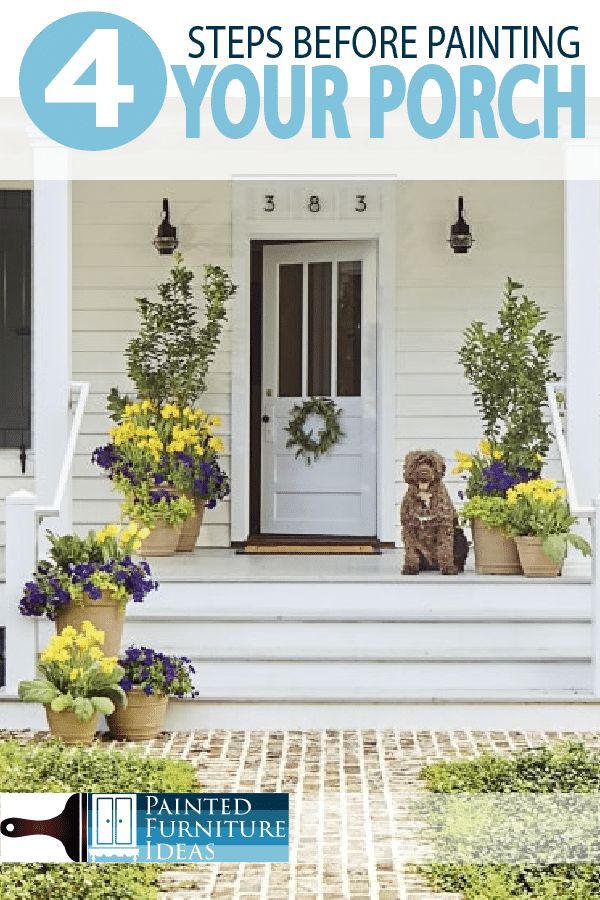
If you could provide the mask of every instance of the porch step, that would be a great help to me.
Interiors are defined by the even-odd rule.
[[[406,580],[399,573],[365,581],[323,580],[318,564],[310,570],[321,575],[321,581],[270,579],[262,573],[254,580],[178,580],[162,571],[160,589],[143,604],[129,606],[124,641],[147,643],[189,656],[194,662],[200,702],[213,703],[399,703],[420,693],[431,699],[473,691],[480,696],[496,691],[514,695],[545,692],[587,693],[591,687],[591,641],[590,584],[585,578],[544,580],[426,576]]]
[[[480,577],[471,572],[454,578],[430,574],[409,578],[401,576],[396,553],[387,557],[286,559],[251,559],[226,552],[215,554],[194,554],[183,559],[151,561],[161,587],[142,603],[128,605],[123,642],[151,646],[190,657],[195,665],[199,707],[238,709],[248,704],[277,709],[328,705],[342,708],[430,704],[470,696],[485,703],[501,697],[588,696],[592,685],[591,648],[591,587],[588,578],[537,579]]]

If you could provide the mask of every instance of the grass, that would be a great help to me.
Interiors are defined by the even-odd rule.
[[[142,756],[137,750],[110,753],[94,748],[66,748],[61,742],[53,740],[23,745],[13,740],[0,741],[0,792],[148,792],[190,792],[198,789],[194,769],[188,762]],[[67,865],[45,864],[0,864],[0,899],[5,900],[120,900],[155,900],[158,890],[158,877],[162,867],[152,864],[73,864]]]
[[[428,766],[421,772],[428,789],[436,793],[586,793],[600,791],[600,755],[588,751],[581,744],[569,743],[537,751],[521,753],[510,759],[486,753],[476,759],[437,763]],[[600,867],[592,864],[512,865],[436,864],[421,867],[420,871],[435,890],[460,893],[468,900],[511,900],[525,897],[529,900],[598,900],[600,896]]]

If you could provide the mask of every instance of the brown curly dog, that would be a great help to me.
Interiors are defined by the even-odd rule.
[[[421,571],[438,570],[445,575],[454,575],[463,571],[468,551],[468,544],[463,531],[457,525],[457,515],[442,479],[445,473],[445,463],[440,454],[432,450],[415,450],[405,456],[403,475],[408,488],[401,505],[401,517],[402,533],[405,551],[403,574],[414,575]]]

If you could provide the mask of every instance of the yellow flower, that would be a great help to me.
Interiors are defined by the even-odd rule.
[[[110,523],[112,524],[107,525],[105,531],[106,529],[106,534],[110,537],[114,537],[118,535],[120,531],[120,526],[114,523]]]
[[[151,410],[153,406],[152,402],[146,399],[142,401],[141,405],[141,409],[144,413]]]
[[[101,531],[96,534],[96,541],[102,545],[105,541],[107,536],[105,532],[106,531]]]
[[[91,644],[91,638],[86,636],[82,634],[83,635],[78,635],[75,639],[75,643],[78,648],[84,650],[89,648]]]
[[[208,444],[209,448],[218,453],[223,452],[224,446],[220,438],[213,437],[209,439]]]
[[[76,629],[72,626],[69,625],[64,627],[60,633],[60,637],[64,639],[71,639],[76,637],[77,633]]]
[[[91,647],[89,651],[89,655],[93,660],[97,660],[103,658],[103,654],[102,650],[98,647]]]
[[[479,449],[481,454],[487,457],[491,457],[491,445],[489,439],[482,439],[479,444]]]
[[[212,426],[219,427],[221,426],[221,420],[220,416],[212,416],[210,420],[210,423]]]
[[[133,548],[134,552],[138,552],[141,549],[142,545],[142,541],[140,540],[136,540],[133,545]]]
[[[495,449],[492,454],[494,459],[498,460],[502,459],[502,453],[499,449]]]
[[[71,681],[76,681],[79,676],[80,672],[83,676],[83,670],[79,668],[76,667],[71,669],[69,676]]]
[[[144,526],[139,530],[138,537],[141,541],[147,538],[150,534],[150,530],[148,527]]]
[[[59,649],[54,655],[54,660],[58,662],[67,662],[71,656],[66,649]]]
[[[115,667],[116,663],[116,659],[112,657],[106,657],[100,661],[100,668],[103,674],[110,674]]]

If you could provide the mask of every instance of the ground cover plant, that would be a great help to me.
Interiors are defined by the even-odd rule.
[[[555,747],[521,753],[512,758],[486,754],[472,760],[461,760],[431,764],[423,770],[422,775],[429,790],[439,794],[572,793],[600,792],[600,755],[587,750],[579,743],[566,743]],[[421,873],[436,891],[461,893],[466,900],[509,900],[526,897],[530,900],[597,900],[600,896],[600,866],[592,864],[519,865],[434,863],[420,868]]]
[[[187,792],[198,790],[194,769],[189,762],[142,756],[138,751],[108,753],[100,749],[67,748],[56,740],[24,745],[14,740],[0,741],[0,792],[66,792],[70,791],[119,792]],[[69,864],[10,864],[0,865],[0,897],[4,900],[101,900],[153,900],[157,897],[160,866],[145,863],[121,865]]]

